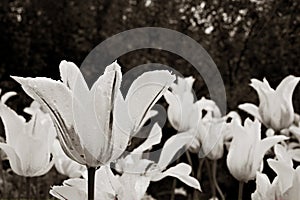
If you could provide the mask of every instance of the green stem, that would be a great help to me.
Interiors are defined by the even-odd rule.
[[[222,200],[226,200],[225,199],[224,195],[218,184],[217,180],[216,176],[217,178],[217,160],[213,160],[212,163],[213,161],[212,166],[212,175],[214,184]]]
[[[214,184],[213,181],[211,169],[209,162],[206,158],[205,161],[208,172],[209,179],[210,185],[212,192],[212,196],[213,198],[216,197],[216,189]]]
[[[87,165],[88,175],[88,200],[94,200],[94,188],[95,178],[95,174],[96,168],[94,167],[88,167]]]
[[[242,200],[243,194],[243,192],[244,182],[240,181],[239,184],[239,189],[238,196],[238,200]]]

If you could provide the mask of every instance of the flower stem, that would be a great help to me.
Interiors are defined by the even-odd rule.
[[[170,200],[174,200],[175,198],[175,191],[177,183],[177,179],[175,178],[174,177],[172,184],[172,190],[170,198]],[[179,159],[177,159],[176,162],[177,165],[179,163]]]
[[[30,177],[26,177],[26,195],[27,199],[30,199],[30,192],[31,186],[30,188],[31,184],[31,178]]]
[[[216,176],[217,172],[217,160],[213,160],[212,167],[212,176],[214,184],[222,200],[226,200],[225,199],[224,195],[218,184]]]
[[[87,165],[88,175],[88,200],[94,200],[94,188],[95,178],[95,174],[96,168],[94,167],[88,167]]]
[[[0,170],[1,178],[3,182],[2,181],[3,189],[3,195],[6,195],[6,183],[5,176],[3,168],[3,162],[1,156],[0,157]],[[3,196],[4,198],[6,197],[4,196]]]
[[[205,160],[203,159],[205,158],[200,158],[199,161],[198,169],[196,173],[196,177],[199,182],[200,182],[202,175],[202,168]],[[199,199],[199,192],[198,190],[194,190],[193,199]]]
[[[193,164],[191,156],[188,150],[184,153],[186,153],[187,159],[188,162],[191,167],[193,166]],[[192,169],[191,176],[194,176],[194,173]]]
[[[206,165],[208,172],[209,180],[212,192],[212,196],[213,198],[216,197],[216,188],[214,184],[213,185],[213,180],[212,176],[211,167],[208,160],[206,158],[205,160]]]
[[[238,196],[238,200],[242,200],[243,194],[243,190],[244,182],[240,181],[239,184],[239,189]]]

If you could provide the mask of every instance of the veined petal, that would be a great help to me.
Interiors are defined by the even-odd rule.
[[[85,166],[81,165],[73,160],[66,156],[62,149],[58,140],[56,138],[55,141],[54,140],[52,151],[54,155],[55,168],[56,168],[58,172],[71,178],[76,178],[80,177],[84,170],[85,170]]]
[[[53,196],[59,199],[64,200],[85,200],[87,199],[87,195],[86,191],[80,189],[76,187],[73,187],[65,185],[63,186],[53,186],[49,193]]]
[[[182,163],[180,163],[175,166],[168,169],[167,170],[152,177],[151,176],[151,181],[158,181],[162,179],[167,176],[171,176],[177,178],[184,183],[189,186],[201,191],[200,182],[199,184],[198,180],[188,175],[191,173],[192,169],[188,164]]]
[[[22,176],[24,175],[22,169],[22,167],[19,156],[18,156],[13,148],[7,144],[3,143],[0,143],[0,148],[7,154],[10,164],[11,167],[14,172],[19,175]]]
[[[21,84],[25,92],[45,107],[45,108],[49,113],[54,123],[57,130],[59,139],[61,143],[63,149],[68,156],[73,159],[82,164],[86,164],[82,156],[84,154],[80,139],[75,130],[73,124],[74,122],[72,104],[72,100],[71,91],[61,82],[46,78],[33,78],[11,77]]]
[[[99,77],[97,81],[93,85],[91,89],[92,98],[93,98],[94,111],[97,118],[99,124],[102,129],[103,133],[107,133],[111,132],[113,120],[112,115],[113,117],[113,109],[116,99],[117,95],[122,94],[119,92],[122,76],[121,69],[117,62],[115,62],[108,66],[107,66],[103,75]]]
[[[250,114],[256,118],[260,121],[262,122],[262,119],[259,113],[258,107],[256,105],[249,103],[246,103],[239,105],[238,108]]]
[[[168,88],[175,79],[175,76],[169,72],[165,70],[157,71],[146,72],[140,76],[135,80],[133,82],[129,89],[125,100],[128,106],[128,111],[130,119],[135,126],[133,131],[138,131],[142,125],[141,123],[149,110],[151,109],[154,104],[158,101]]]

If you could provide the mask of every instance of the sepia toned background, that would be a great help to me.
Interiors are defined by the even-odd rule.
[[[204,47],[214,60],[219,69],[226,87],[228,110],[237,110],[237,105],[246,102],[257,102],[257,94],[249,85],[251,78],[257,78],[261,80],[266,77],[274,88],[286,76],[290,74],[300,77],[300,2],[296,0],[209,0],[205,1],[185,0],[160,1],[156,0],[96,0],[90,1],[72,0],[49,1],[31,0],[0,0],[0,88],[4,91],[18,91],[18,96],[11,98],[8,104],[19,113],[29,117],[21,110],[30,104],[31,99],[24,94],[18,84],[11,79],[9,75],[37,77],[44,76],[59,79],[59,73],[58,66],[61,60],[68,60],[80,65],[88,53],[97,45],[114,34],[133,28],[153,26],[173,29],[191,37]],[[177,70],[186,76],[197,75],[194,90],[199,98],[203,96],[209,97],[207,88],[201,77],[196,73],[194,68],[185,60],[169,52],[151,49],[145,49],[132,52],[122,56],[119,60],[123,73],[138,65],[152,62],[165,64]],[[5,182],[5,187],[0,180],[0,196],[7,195],[17,196],[17,190],[22,191],[24,180],[10,172],[8,161],[3,161],[1,174],[5,174],[9,181]],[[235,199],[238,183],[229,174],[224,156],[218,170],[218,181],[228,199]],[[65,177],[58,175],[53,168],[51,173],[36,179],[32,189],[40,198],[47,198],[50,185],[60,184]],[[173,181],[171,177],[151,185],[148,191],[155,199],[169,199],[169,194]],[[203,191],[202,198],[207,200],[210,195],[208,178],[204,166],[201,182]],[[295,91],[293,101],[296,112],[300,112],[300,86]],[[251,182],[245,186],[245,196],[249,197],[254,190],[255,184]],[[174,131],[167,124],[164,130],[169,137]],[[194,163],[193,168],[196,171],[198,166],[197,155],[192,155]],[[193,192],[191,188],[181,185],[189,192]],[[183,196],[176,195],[177,199],[187,199]],[[0,134],[4,136],[3,127]],[[181,160],[186,161],[184,155]],[[246,114],[240,111],[241,116]]]

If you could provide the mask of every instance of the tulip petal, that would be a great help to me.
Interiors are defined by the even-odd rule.
[[[123,190],[120,196],[120,199],[140,200],[142,199],[142,198],[145,194],[150,184],[150,178],[146,176],[141,176],[138,174],[133,173],[133,174],[124,173],[120,178],[120,181],[123,186],[126,189],[124,190]]]
[[[100,122],[100,126],[102,129],[103,133],[109,133],[113,127],[109,127],[112,125],[113,121],[113,107],[115,103],[116,96],[118,95],[122,77],[122,75],[120,67],[117,62],[115,62],[108,66],[107,66],[103,75],[99,77],[92,87],[91,92],[93,96],[93,100],[94,110],[99,124]]]
[[[212,112],[210,113],[214,115],[212,116],[217,118],[221,117],[221,112],[216,103],[212,100],[207,99],[204,97],[201,98],[201,99],[196,102],[199,111],[201,116],[200,115],[201,119],[203,117],[201,113],[202,113],[202,110],[204,110],[208,112]]]
[[[116,195],[116,191],[118,191],[118,188],[122,187],[119,181],[116,176],[112,173],[111,169],[107,166],[103,166],[98,170],[96,172],[95,181],[96,189],[100,191],[111,195],[114,196]]]
[[[142,125],[141,123],[149,111],[153,106],[161,97],[175,79],[175,76],[169,72],[165,70],[157,71],[146,72],[134,80],[127,93],[125,101],[127,102],[128,107],[128,111],[130,119],[135,126],[133,130],[135,132],[139,130]]]
[[[286,192],[291,186],[292,188],[294,173],[294,169],[290,166],[287,164],[280,161],[277,161],[272,159],[268,159],[267,161],[270,167],[274,170],[278,177],[278,182],[281,195],[282,194]]]
[[[258,145],[255,154],[253,167],[254,166],[258,168],[259,168],[260,165],[263,159],[263,158],[267,151],[269,149],[276,144],[281,141],[289,139],[288,137],[284,136],[280,135],[282,136],[274,136],[266,138],[260,141]]]
[[[83,200],[87,199],[87,197],[86,192],[73,187],[65,186],[53,186],[49,193],[53,196],[59,199],[64,200]]]
[[[80,99],[80,102],[85,102],[85,100],[88,94],[89,90],[87,85],[81,72],[77,66],[73,63],[72,62],[68,62],[64,60],[63,62],[62,60],[59,66],[60,71],[61,79],[65,85],[73,91],[73,92],[76,96],[76,98]]]
[[[180,105],[179,99],[175,97],[177,96],[171,92],[167,90],[164,94],[164,99],[165,97],[166,101],[169,105],[167,112],[168,112],[168,119],[172,126],[173,127],[177,130],[181,129],[180,128],[180,120],[178,120],[178,118],[182,118],[182,110],[182,105]],[[181,117],[179,117],[180,115]]]
[[[1,97],[1,101],[4,105],[8,99],[13,96],[17,95],[17,93],[15,92],[8,92],[2,95],[4,96]]]
[[[171,176],[177,178],[184,183],[189,186],[201,191],[200,182],[199,184],[198,180],[193,177],[189,176],[192,170],[191,166],[187,165],[189,164],[182,163],[180,163],[175,166],[170,168],[163,172],[152,177],[151,180],[152,181],[158,181],[166,177],[167,176]]]
[[[22,167],[21,162],[19,156],[18,156],[13,148],[7,144],[3,143],[0,143],[0,148],[7,154],[10,164],[11,167],[13,171],[17,174],[21,176],[23,176]]]
[[[294,90],[300,79],[299,77],[296,77],[292,75],[289,75],[281,81],[281,83],[277,86],[276,91],[278,94],[282,95],[282,97],[287,101],[285,102],[290,102],[292,101],[292,97]]]
[[[156,123],[155,123],[152,128],[149,134],[149,135],[145,141],[138,147],[132,151],[133,154],[137,153],[141,153],[147,150],[152,148],[152,146],[157,144],[160,143],[162,136],[162,132],[160,126]]]
[[[271,184],[269,179],[267,175],[259,172],[257,172],[256,175],[256,189],[254,193],[252,193],[251,198],[253,200],[263,200],[270,196],[268,196],[268,192],[269,192],[271,188]],[[272,199],[274,198],[269,198]]]
[[[71,178],[79,178],[82,174],[85,169],[85,166],[81,165],[78,163],[72,160],[68,157],[65,154],[62,149],[58,140],[56,138],[53,144],[53,150],[54,157],[55,167],[58,172]]]
[[[230,130],[234,135],[233,134],[233,139],[230,145],[229,151],[227,157],[227,165],[230,172],[237,180],[246,182],[251,179],[256,175],[251,173],[249,170],[249,165],[253,164],[252,163],[253,151],[253,145],[255,145],[257,136],[255,135],[250,135],[253,134],[257,134],[255,131],[255,133],[251,131],[251,127],[247,128],[250,129],[249,133],[245,131],[243,127],[237,121],[233,121],[230,126]],[[245,126],[246,126],[247,122],[246,120],[245,122]]]
[[[186,135],[185,133],[181,133],[173,136],[166,141],[162,149],[157,166],[161,169],[161,171],[165,169],[174,158],[174,157],[179,150],[184,146],[192,142],[194,136],[188,133]]]
[[[17,147],[16,142],[17,144],[17,138],[25,132],[24,125],[26,121],[25,120],[23,117],[18,115],[17,113],[1,102],[0,105],[0,116],[1,116],[5,131],[6,139],[7,144],[13,147]]]
[[[279,161],[287,163],[289,166],[293,167],[293,164],[292,159],[288,152],[287,151],[282,145],[278,144],[277,143],[274,147],[274,151],[276,156]]]
[[[256,105],[249,103],[246,103],[239,105],[238,108],[250,114],[256,118],[261,122],[262,122],[262,119],[259,113],[258,107]]]
[[[119,92],[116,97],[115,102],[113,113],[114,118],[113,123],[111,135],[108,141],[109,148],[111,149],[111,150],[107,152],[111,152],[111,156],[110,160],[113,161],[118,158],[119,158],[121,154],[123,154],[128,145],[131,134],[131,129],[132,125],[130,123],[129,116],[128,116],[126,104],[120,91],[119,89]]]
[[[292,149],[288,151],[288,153],[292,159],[298,162],[300,162],[300,149],[299,148],[297,149]]]
[[[82,157],[84,154],[83,149],[80,143],[80,139],[75,130],[73,126],[74,119],[73,118],[72,100],[71,93],[66,87],[63,83],[46,78],[33,78],[11,77],[21,84],[25,92],[45,107],[45,108],[49,113],[54,123],[57,130],[59,139],[61,143],[63,149],[68,156],[74,160],[82,164],[86,164]]]

